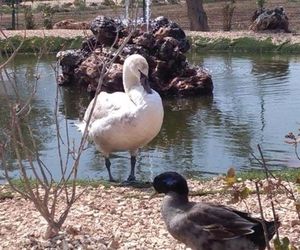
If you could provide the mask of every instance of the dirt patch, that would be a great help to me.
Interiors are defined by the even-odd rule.
[[[126,187],[109,187],[100,186],[96,188],[89,187],[85,190],[83,195],[74,205],[60,235],[51,241],[45,241],[42,237],[47,225],[45,221],[38,213],[30,202],[16,195],[11,199],[0,200],[0,249],[43,249],[47,248],[58,249],[155,249],[185,249],[185,246],[172,238],[167,231],[161,217],[160,210],[162,196],[151,198],[153,189],[137,189]],[[297,217],[293,202],[287,198],[286,194],[278,192],[274,198],[276,210],[282,223],[280,230],[281,237],[287,236],[296,247],[300,248],[300,223]],[[242,202],[231,204],[232,197],[229,193],[217,192],[213,195],[197,196],[191,196],[192,200],[228,205],[237,209],[251,212],[253,216],[260,217],[256,195],[251,195]],[[211,181],[201,181],[189,180],[190,190],[195,193],[224,189],[225,182],[221,179],[215,179]],[[271,219],[272,215],[269,198],[265,195],[261,195],[266,218]],[[254,190],[253,184],[246,181],[245,183],[250,189]],[[297,186],[289,184],[295,190]],[[80,186],[79,191],[84,190]],[[59,204],[58,210],[62,208]]]
[[[0,39],[4,39],[7,37],[19,36],[24,37],[35,37],[33,36],[41,37],[50,36],[57,37],[70,38],[74,38],[78,36],[87,36],[92,34],[90,30],[77,30],[59,29],[55,29],[53,30],[7,30],[3,30],[3,31],[0,35]]]

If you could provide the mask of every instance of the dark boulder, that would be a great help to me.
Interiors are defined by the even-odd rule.
[[[127,43],[110,68],[106,68],[101,90],[109,92],[123,91],[122,76],[122,66],[126,56],[136,53],[140,54],[145,57],[149,65],[149,80],[152,87],[162,95],[178,95],[183,96],[207,94],[211,94],[213,90],[213,85],[210,74],[199,67],[194,67],[189,64],[184,54],[189,50],[190,46],[183,30],[175,23],[164,17],[159,17],[151,21],[149,27],[149,31],[145,31],[145,24],[139,21],[138,26]],[[113,54],[109,53],[107,47],[113,46],[117,49],[123,43],[130,31],[130,27],[111,18],[99,16],[91,22],[91,29],[94,35],[83,42],[81,49],[69,54],[69,52],[62,52],[60,58],[60,64],[62,68],[63,75],[61,77],[63,83],[68,84],[79,83],[87,86],[88,91],[94,92],[97,88],[102,70],[106,62],[112,58]]]
[[[57,53],[56,57],[60,64],[61,65],[62,73],[59,77],[58,82],[61,86],[62,85],[71,81],[75,81],[74,77],[74,73],[75,69],[79,66],[84,59],[85,58],[81,51],[82,50],[65,50],[67,51],[62,51]]]
[[[91,26],[90,28],[96,38],[97,42],[102,44],[105,46],[111,46],[115,40],[117,36],[122,37],[124,36],[126,32],[124,32],[124,27],[121,22],[115,21],[114,19],[103,16],[98,16],[91,22]]]
[[[273,9],[268,9],[262,8],[258,10],[255,11],[252,17],[252,23],[250,27],[251,30],[256,31],[263,31],[268,30],[279,31],[290,32],[289,27],[289,23],[288,18],[283,8],[284,7],[277,7]]]

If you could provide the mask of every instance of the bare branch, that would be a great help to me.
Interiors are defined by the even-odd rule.
[[[261,217],[262,221],[261,222],[263,227],[264,235],[266,246],[268,250],[271,250],[268,238],[267,229],[264,216],[261,201],[259,189],[258,182],[255,182],[256,191],[259,205]]]
[[[20,44],[16,49],[13,45],[12,43],[11,46],[12,46],[14,51],[8,59],[2,64],[0,64],[0,70],[2,69],[12,61],[18,53],[21,47],[22,47],[26,37],[26,31],[25,29],[23,38]],[[7,39],[7,37],[3,31],[4,30],[0,29],[0,33]]]
[[[102,63],[102,68],[98,68],[99,78],[93,105],[91,111],[87,120],[85,129],[77,148],[71,144],[69,136],[69,125],[66,118],[63,124],[59,115],[60,86],[57,85],[54,109],[57,149],[60,171],[60,179],[56,183],[50,170],[43,161],[39,151],[35,136],[34,131],[29,124],[29,115],[32,109],[32,101],[36,94],[40,78],[38,74],[31,86],[30,84],[30,91],[25,99],[19,92],[16,82],[16,76],[15,72],[6,71],[6,67],[11,60],[16,56],[23,43],[26,36],[26,31],[23,39],[20,45],[14,51],[8,59],[0,66],[1,78],[10,112],[9,128],[6,137],[6,142],[0,144],[0,155],[5,172],[5,176],[12,189],[31,201],[42,216],[48,222],[48,228],[46,233],[46,237],[51,237],[57,234],[67,217],[72,206],[81,196],[84,193],[85,189],[78,193],[76,187],[79,164],[81,156],[86,147],[89,125],[92,113],[95,107],[97,99],[101,89],[105,75],[122,51],[124,47],[131,38],[137,26],[134,26],[129,35],[116,51],[114,47],[119,39],[118,33],[109,51],[110,55]],[[18,167],[21,181],[23,186],[20,188],[12,182],[9,176],[9,171],[6,160],[5,150],[9,145],[12,147]],[[39,50],[38,58],[36,66],[36,72],[38,72],[39,60],[43,54],[47,49],[45,44]],[[16,98],[10,98],[6,84],[6,78],[7,78]],[[63,209],[58,211],[58,203],[63,202]],[[66,139],[64,136],[61,129],[65,129],[66,135]],[[54,70],[57,80],[57,66]],[[64,153],[64,148],[68,149],[66,155]],[[74,157],[72,161],[70,157]],[[27,160],[25,164],[24,158]],[[71,180],[71,185],[68,184]],[[5,34],[0,30],[1,33]]]

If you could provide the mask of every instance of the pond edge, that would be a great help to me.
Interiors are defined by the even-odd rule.
[[[228,35],[236,33],[219,33],[215,36],[214,33],[196,32],[187,32],[187,36],[191,44],[192,51],[202,52],[205,51],[230,52],[243,52],[247,53],[251,52],[260,53],[271,53],[269,52],[287,54],[300,54],[300,39],[295,41],[294,37],[290,36],[282,39],[282,34],[269,34],[264,34],[264,36],[258,36],[246,34],[241,34],[238,36],[234,36]],[[49,53],[55,53],[61,50],[72,49],[77,49],[81,47],[82,42],[85,38],[84,36],[68,37],[67,38],[60,36],[46,36],[42,37],[36,36],[31,36],[25,38],[22,46],[19,51],[21,53],[40,53],[42,50],[44,54]],[[2,39],[0,37],[0,54],[4,55],[12,53],[15,48],[19,46],[24,37],[17,35]]]

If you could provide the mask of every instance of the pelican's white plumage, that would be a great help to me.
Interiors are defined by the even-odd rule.
[[[108,170],[110,180],[113,180],[110,170],[110,165],[109,156],[111,152],[120,151],[129,151],[131,156],[131,172],[128,178],[129,182],[135,180],[134,171],[135,163],[135,159],[138,149],[144,146],[152,140],[159,132],[162,125],[164,112],[161,98],[157,92],[151,89],[144,77],[148,77],[148,64],[145,58],[137,54],[128,57],[125,61],[123,67],[123,82],[125,93],[121,92],[117,92],[110,94],[102,91],[97,98],[95,107],[91,117],[88,133],[89,138],[95,143],[97,149],[104,155],[106,166]],[[82,123],[77,126],[83,133],[94,102],[95,102],[95,97],[89,105],[85,113],[84,118]]]

